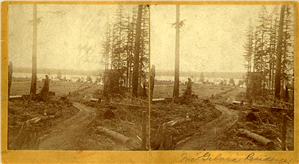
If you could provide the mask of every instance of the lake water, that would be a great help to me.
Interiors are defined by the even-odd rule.
[[[83,75],[61,75],[62,78],[66,77],[67,80],[75,81],[79,78],[83,80],[84,81],[86,81],[87,76]],[[50,79],[54,79],[57,78],[57,74],[37,74],[37,79],[40,80],[45,79],[45,76],[48,75]],[[13,73],[13,77],[18,78],[31,78],[31,73]],[[100,78],[100,76],[91,76],[92,82],[96,81],[97,78]]]
[[[62,78],[67,77],[65,78],[72,81],[76,81],[79,78],[83,80],[84,81],[86,81],[87,76],[85,75],[63,75],[61,76]],[[226,80],[228,84],[229,80],[229,78],[204,78],[204,80],[208,82],[212,82],[216,84],[218,84],[222,81],[220,80]],[[200,77],[193,77],[181,76],[180,79],[181,82],[184,83],[188,81],[188,78],[191,78],[192,82],[200,82]],[[172,76],[155,76],[156,80],[163,81],[174,81],[174,77]],[[13,73],[13,77],[20,78],[31,78],[31,73]],[[37,74],[38,81],[39,80],[44,79],[46,74]],[[55,79],[57,76],[57,74],[48,74],[49,78],[51,79]],[[102,78],[99,76],[91,76],[92,80],[92,82],[96,81],[97,78]],[[236,85],[237,84],[238,84],[241,79],[234,79]]]
[[[228,78],[204,78],[204,81],[216,83],[220,83],[222,79],[223,80],[226,80],[228,83],[230,79]],[[180,81],[184,83],[188,81],[188,78],[191,78],[192,82],[200,82],[200,77],[194,77],[180,76]],[[174,76],[155,76],[156,80],[163,81],[174,81]],[[238,84],[240,80],[243,80],[241,79],[234,79],[236,85],[237,84]]]

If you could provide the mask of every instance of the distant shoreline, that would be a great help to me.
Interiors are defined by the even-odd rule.
[[[85,70],[67,69],[62,69],[50,68],[52,69],[46,68],[38,68],[37,70],[37,74],[42,74],[55,75],[59,74],[64,75],[76,75],[93,76],[98,76],[102,74],[103,72],[103,70]],[[31,73],[31,68],[29,67],[14,67],[13,69],[14,73]]]
[[[246,77],[246,72],[200,72],[191,71],[189,72],[185,71],[181,71],[180,74],[181,77],[200,77],[202,73],[203,73],[204,77],[207,78],[229,78],[238,79],[242,79]],[[170,71],[166,70],[168,71],[156,71],[156,76],[174,76],[174,71]]]
[[[38,74],[47,74],[56,75],[60,73],[62,75],[75,75],[94,76],[98,76],[102,74],[104,70],[98,69],[100,70],[82,70],[70,69],[42,68],[38,68],[37,71]],[[190,72],[185,71],[181,71],[180,74],[181,77],[200,77],[202,73],[203,73],[204,77],[207,78],[228,78],[241,79],[245,78],[246,74],[246,72],[203,72],[190,71]],[[14,73],[31,73],[31,68],[29,67],[15,67],[14,69]],[[160,71],[156,71],[156,76],[174,76],[174,71],[164,70],[158,70]]]

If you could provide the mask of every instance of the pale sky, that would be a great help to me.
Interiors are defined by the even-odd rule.
[[[185,20],[184,25],[180,30],[180,71],[229,72],[245,72],[246,70],[244,66],[245,61],[243,56],[245,51],[243,46],[246,40],[246,31],[251,17],[253,23],[254,23],[262,6],[260,5],[180,5],[180,20]],[[175,42],[175,28],[170,25],[176,21],[176,5],[153,5],[150,10],[151,40],[151,65],[154,64],[157,70],[174,70]],[[267,8],[268,12],[272,12],[274,5],[268,5]]]
[[[262,6],[246,5],[189,5],[187,6],[181,6],[181,20],[184,20],[185,25],[181,28],[180,61],[181,71],[211,71],[236,72],[245,71],[244,64],[244,50],[243,46],[246,38],[246,29],[249,23],[250,17],[254,23]],[[108,16],[110,23],[114,21],[117,5],[67,5],[47,4],[45,5],[37,5],[38,15],[41,21],[38,25],[38,68],[80,69],[89,70],[93,70],[103,68],[103,64],[100,63],[102,55],[102,44],[104,36],[107,18]],[[175,40],[175,29],[171,24],[175,22],[175,5],[151,5],[150,10],[150,14],[151,64],[155,65],[157,70],[174,70]],[[13,62],[15,67],[31,67],[32,47],[32,28],[33,8],[32,4],[17,5],[12,3],[9,7],[9,60]],[[124,5],[125,13],[132,14],[132,8],[137,5]],[[267,9],[272,12],[273,6],[268,5]]]
[[[89,70],[95,70],[103,67],[103,64],[100,64],[102,52],[102,43],[104,39],[104,34],[106,29],[107,15],[109,18],[110,23],[114,21],[116,9],[118,8],[118,5],[66,5],[46,4],[48,5],[37,5],[38,18],[41,18],[41,22],[38,25],[38,36],[37,53],[38,68],[78,69]],[[33,5],[29,4],[20,5],[12,4],[9,7],[9,60],[12,61],[15,67],[31,67],[32,49],[32,33]],[[137,5],[124,5],[124,13],[132,15],[132,9]]]

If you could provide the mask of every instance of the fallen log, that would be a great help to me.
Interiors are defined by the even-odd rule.
[[[23,100],[23,96],[21,95],[18,95],[14,96],[9,96],[9,100]]]
[[[290,108],[276,107],[271,106],[257,105],[251,105],[252,108],[260,109],[263,108],[276,111],[287,110],[294,110],[294,108],[292,105]]]
[[[42,117],[36,117],[31,119],[30,119],[26,121],[27,126],[28,125],[31,125],[33,123],[38,123],[41,119],[42,121]]]
[[[98,131],[103,133],[115,139],[116,140],[120,141],[122,143],[127,144],[131,144],[132,142],[133,141],[129,138],[121,134],[105,128],[103,127],[98,126],[97,129]]]
[[[265,146],[270,149],[274,148],[274,144],[273,141],[270,140],[262,136],[255,133],[253,133],[249,131],[244,129],[240,129],[241,134],[243,134],[250,138],[255,139],[253,140],[257,141]]]
[[[47,116],[41,116],[35,117],[26,121],[25,123],[28,125],[35,124],[41,121],[44,121],[48,119],[54,119],[55,117],[55,115],[49,115]]]
[[[37,140],[33,139],[32,138],[32,136],[36,136],[37,131],[36,130],[36,129],[31,126],[34,124],[36,124],[42,121],[44,121],[50,119],[54,119],[55,117],[55,115],[50,115],[46,116],[39,116],[26,120],[21,126],[19,130],[15,140],[13,142],[11,148],[14,149],[21,149],[25,147],[28,141],[33,140],[33,142],[37,142]],[[32,139],[28,140],[30,138]]]
[[[101,102],[101,99],[91,98],[90,97],[90,101],[93,102]]]
[[[154,150],[173,150],[175,144],[173,142],[173,128],[171,126],[167,126],[164,124],[159,126],[157,131],[153,139],[152,141],[151,139],[151,149]]]
[[[157,130],[153,139],[151,142],[151,148],[154,150],[172,150],[174,147],[176,143],[174,143],[173,136],[173,130],[174,130],[173,126],[187,122],[192,121],[192,119],[188,118],[182,118],[184,119],[174,120],[170,121],[162,124],[162,125],[159,126],[158,130]]]
[[[13,96],[9,96],[9,100],[26,100],[30,99],[30,95],[17,95]],[[38,96],[38,94],[35,95]]]
[[[187,118],[185,119],[184,117],[183,119],[175,120],[170,121],[164,124],[166,126],[171,126],[172,127],[179,124],[191,121],[193,119]]]
[[[152,104],[163,103],[167,102],[166,101],[166,100],[162,98],[163,99],[154,99],[152,100]]]

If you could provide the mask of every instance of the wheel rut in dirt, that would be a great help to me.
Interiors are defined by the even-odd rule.
[[[96,114],[95,109],[91,107],[88,107],[82,104],[78,103],[73,103],[74,106],[79,109],[79,112],[74,116],[50,129],[48,133],[38,139],[38,149],[41,150],[70,150],[74,149],[77,140],[76,138],[78,134],[80,134],[87,125],[95,118]]]
[[[218,137],[220,135],[230,127],[238,120],[238,116],[237,112],[220,105],[216,105],[215,108],[220,111],[222,112],[221,116],[208,123],[201,128],[200,128],[199,132],[195,134],[190,138],[184,142],[179,144],[174,148],[177,150],[212,150],[216,149],[214,142]]]

